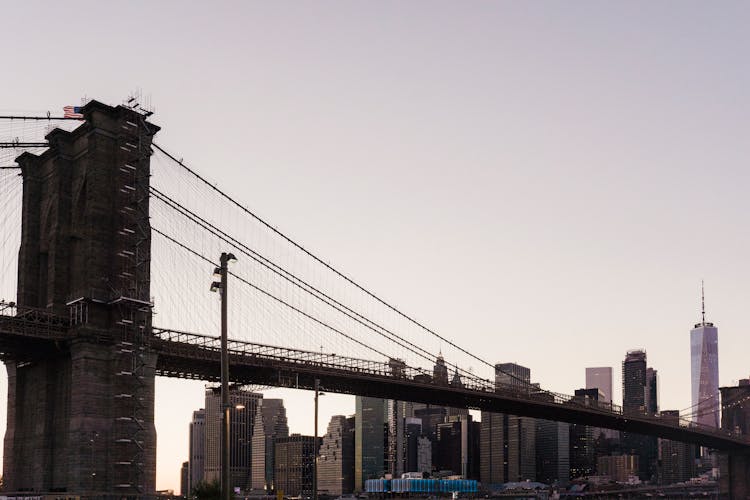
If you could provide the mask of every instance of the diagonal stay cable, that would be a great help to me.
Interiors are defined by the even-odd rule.
[[[463,353],[495,370],[495,365],[472,353],[439,334],[363,287],[341,272],[268,223],[249,209],[235,200],[223,191],[214,185],[156,143],[152,142],[153,147],[161,152],[222,197],[293,246],[348,283],[405,319],[415,325]]]
[[[436,355],[430,352],[362,315],[289,271],[285,269],[233,237],[162,192],[153,186],[149,188],[153,195],[168,206],[211,234],[225,242],[236,247],[246,255],[259,264],[288,282],[314,297],[335,310],[381,336],[392,342],[398,342],[400,346],[430,362],[434,361]],[[462,375],[473,379],[477,379],[476,375],[454,364],[450,364],[456,371],[460,371]]]
[[[289,303],[254,284],[248,280],[231,272],[228,273],[233,276],[241,282],[262,294],[320,325],[382,356],[387,359],[391,359],[392,357],[369,345],[349,335],[321,320],[303,311]],[[152,226],[153,231],[195,256],[216,267],[218,264],[207,257],[196,251],[186,245],[156,228]]]

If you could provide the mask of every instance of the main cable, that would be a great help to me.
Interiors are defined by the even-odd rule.
[[[153,196],[197,225],[211,234],[225,242],[236,247],[246,255],[262,266],[340,313],[392,342],[399,342],[400,346],[430,362],[434,361],[435,355],[405,338],[391,331],[350,308],[289,271],[285,269],[212,224],[167,195],[152,186],[150,190]],[[469,379],[487,381],[480,378],[455,364],[450,365]]]
[[[494,369],[512,377],[517,378],[514,375],[497,369],[495,365],[483,359],[461,347],[439,334],[363,287],[347,276],[342,273],[271,225],[259,216],[214,185],[156,143],[152,141],[152,146],[165,155],[222,197],[293,246],[345,281],[408,321],[468,356]],[[523,380],[524,384],[529,385],[531,384]]]
[[[303,311],[289,303],[256,285],[252,283],[248,280],[230,271],[229,274],[233,276],[241,282],[277,302],[313,321],[322,326],[382,356],[387,359],[392,359],[392,357],[369,345],[345,333],[323,321]],[[152,226],[151,229],[155,232],[194,256],[210,264],[215,268],[218,264],[202,254],[156,228]]]

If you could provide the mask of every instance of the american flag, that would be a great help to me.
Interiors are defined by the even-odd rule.
[[[80,112],[82,108],[75,106],[66,106],[63,108],[64,112],[64,118],[70,118],[83,119],[84,115]]]

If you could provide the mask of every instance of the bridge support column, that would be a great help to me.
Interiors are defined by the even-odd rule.
[[[9,377],[7,430],[4,445],[5,491],[65,492],[69,495],[105,495],[116,498],[152,495],[155,490],[154,378],[157,357],[148,350],[151,331],[150,275],[151,235],[149,219],[150,144],[158,127],[146,121],[147,116],[124,106],[112,107],[92,100],[82,108],[85,121],[70,133],[57,128],[46,135],[51,148],[39,155],[24,153],[18,159],[24,185],[17,305],[70,319],[69,329],[42,353],[30,347],[5,361]],[[32,318],[28,327],[38,338],[45,338],[47,325]]]
[[[138,392],[138,401],[129,401],[132,390],[132,381],[119,373],[118,361],[121,357],[116,345],[104,347],[100,344],[76,340],[70,347],[70,352],[54,360],[45,360],[26,364],[13,362],[6,363],[9,381],[8,400],[8,425],[5,438],[4,478],[6,491],[26,491],[45,492],[62,491],[78,494],[116,494],[119,485],[125,495],[132,495],[133,490],[123,485],[139,483],[145,492],[155,492],[156,433],[153,421],[156,354],[144,353],[144,367],[139,378],[143,385]],[[143,421],[138,423],[130,421],[118,422],[119,416],[128,414],[127,405],[139,405],[139,414]],[[123,441],[123,436],[133,436],[138,443]],[[124,433],[117,426],[127,425],[132,428]],[[135,447],[143,447],[143,453],[136,452]]]
[[[720,478],[720,491],[721,497],[731,500],[746,500],[750,499],[750,453],[739,453],[727,452],[719,454]]]

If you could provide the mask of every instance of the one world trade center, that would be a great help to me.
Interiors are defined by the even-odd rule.
[[[693,421],[703,425],[718,428],[720,420],[719,409],[718,352],[718,329],[713,324],[705,321],[705,305],[702,283],[701,292],[702,311],[701,322],[696,324],[690,333],[691,351],[691,386]]]

